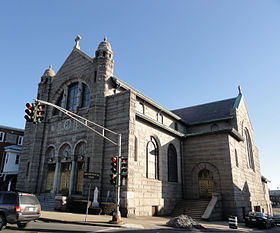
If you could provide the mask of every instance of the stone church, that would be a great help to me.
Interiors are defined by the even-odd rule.
[[[176,210],[182,213],[199,211],[198,216],[207,219],[222,219],[232,214],[241,218],[250,211],[260,211],[271,214],[271,205],[269,199],[266,179],[261,176],[258,151],[254,139],[254,132],[240,87],[237,97],[171,111],[162,106],[113,75],[114,64],[112,48],[106,37],[99,45],[93,58],[81,51],[79,44],[81,37],[77,36],[74,48],[56,74],[51,67],[45,71],[38,86],[37,99],[48,101],[122,135],[122,156],[128,159],[128,177],[121,185],[121,213],[126,216],[140,216],[176,214]],[[47,106],[44,120],[41,124],[26,123],[25,134],[17,184],[18,190],[40,194],[51,193],[55,196],[86,198],[89,191],[89,186],[98,188],[98,201],[115,201],[115,187],[110,184],[111,158],[118,154],[118,147],[52,107]],[[87,172],[96,173],[96,179],[90,179],[83,175]],[[117,140],[113,135],[105,134],[113,140]]]

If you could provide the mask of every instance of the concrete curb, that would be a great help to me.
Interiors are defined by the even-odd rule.
[[[121,224],[112,224],[108,222],[109,223],[100,223],[99,221],[99,223],[87,221],[87,222],[72,221],[60,220],[56,219],[42,218],[40,217],[38,220],[45,222],[54,222],[67,224],[71,224],[86,225],[100,226],[109,227],[120,227],[123,225]]]
[[[137,229],[145,229],[143,225],[137,224],[130,224],[122,222],[119,224],[110,223],[92,222],[91,221],[85,222],[74,221],[53,219],[45,218],[39,218],[40,221],[47,222],[53,222],[67,224],[87,225],[97,226],[106,227],[124,228]],[[192,231],[199,232],[239,232],[239,230],[223,229],[211,229],[207,228],[201,229],[193,228]],[[166,227],[175,230],[181,230],[185,231],[187,229],[181,228],[176,228],[166,225]],[[135,226],[138,225],[140,226]]]

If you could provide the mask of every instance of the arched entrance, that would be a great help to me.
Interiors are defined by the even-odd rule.
[[[76,176],[75,187],[75,192],[78,194],[82,194],[83,190],[84,178],[84,160],[86,152],[86,146],[85,142],[81,142],[76,146],[75,150],[76,164],[75,178]]]
[[[68,144],[64,144],[59,151],[59,155],[61,158],[60,178],[59,190],[59,194],[60,193],[64,195],[68,195],[70,182],[71,164],[70,152],[71,150],[69,145]]]
[[[199,185],[199,197],[202,198],[211,198],[212,196],[214,183],[213,182],[213,173],[207,169],[205,169],[205,168],[201,170],[198,175]]]
[[[46,150],[47,166],[47,176],[46,180],[45,189],[46,192],[50,192],[53,188],[54,181],[55,167],[56,167],[55,160],[55,151],[54,147],[49,147],[47,151]]]
[[[47,177],[46,181],[45,190],[46,192],[50,192],[52,190],[54,181],[55,168],[56,164],[54,163],[50,163],[48,164]]]

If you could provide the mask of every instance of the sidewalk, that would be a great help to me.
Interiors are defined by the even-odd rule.
[[[170,218],[164,217],[153,217],[149,216],[132,218],[121,218],[122,224],[116,224],[108,223],[112,220],[112,216],[104,215],[87,215],[87,220],[85,223],[85,214],[80,214],[64,212],[48,211],[42,211],[41,214],[40,220],[48,222],[58,222],[65,223],[94,225],[98,226],[111,227],[119,227],[135,229],[169,229],[173,228],[166,225]],[[256,229],[246,228],[244,223],[240,223],[237,229],[230,229],[227,222],[223,221],[215,222],[210,222],[200,221],[201,225],[207,229],[203,230],[199,230],[194,228],[193,231],[214,232],[212,231],[219,232],[256,232]]]

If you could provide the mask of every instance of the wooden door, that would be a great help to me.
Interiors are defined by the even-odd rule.
[[[213,180],[208,178],[204,179],[202,177],[199,181],[200,197],[201,198],[210,198],[212,197],[213,189]]]
[[[84,178],[83,163],[84,162],[78,162],[77,165],[77,175],[76,188],[76,192],[78,193],[82,193],[83,189]]]
[[[56,164],[49,164],[48,166],[47,181],[46,179],[45,191],[48,192],[52,190],[54,181],[55,165]]]
[[[68,163],[62,163],[61,166],[61,171],[60,182],[60,186],[59,190],[61,194],[66,195],[68,194],[69,190],[70,181],[71,167],[71,163],[67,162]]]

